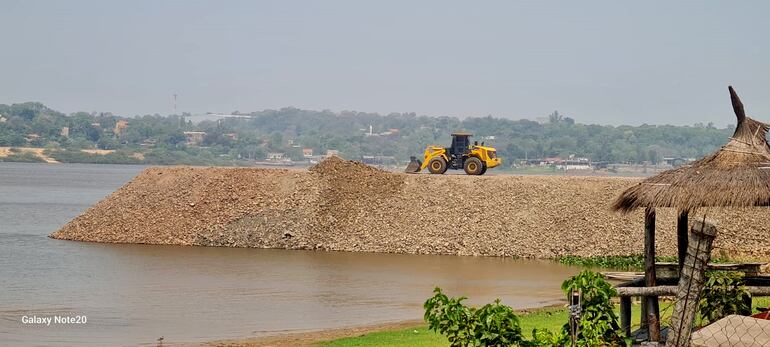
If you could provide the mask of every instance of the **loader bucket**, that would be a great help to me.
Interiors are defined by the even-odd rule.
[[[410,162],[407,166],[405,170],[406,173],[418,173],[421,169],[421,167],[422,163],[416,157],[412,156],[410,158]]]

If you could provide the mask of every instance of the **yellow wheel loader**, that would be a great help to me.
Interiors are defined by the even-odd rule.
[[[451,146],[446,148],[437,146],[430,145],[425,149],[423,161],[418,160],[416,157],[411,157],[411,161],[405,170],[408,173],[417,173],[426,168],[433,174],[443,174],[449,169],[462,169],[469,175],[483,175],[487,169],[496,167],[501,164],[501,160],[496,154],[496,149],[492,147],[470,143],[470,138],[473,134],[462,132],[456,132],[451,134],[452,138],[452,142]]]

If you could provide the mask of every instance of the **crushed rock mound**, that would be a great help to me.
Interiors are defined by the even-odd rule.
[[[622,215],[609,211],[609,204],[621,191],[639,180],[624,178],[528,176],[413,175],[387,172],[361,163],[332,157],[307,170],[240,168],[212,168],[166,167],[148,169],[50,236],[61,239],[103,242],[300,249],[436,254],[507,256],[550,258],[565,255],[589,256],[639,254],[643,249],[643,220],[641,212]],[[762,222],[770,216],[770,209],[755,208],[746,210],[709,210],[709,218],[723,222],[715,245],[721,256],[766,259],[770,246],[767,236],[770,226]],[[657,247],[661,254],[676,255],[675,212],[663,209],[658,212]]]

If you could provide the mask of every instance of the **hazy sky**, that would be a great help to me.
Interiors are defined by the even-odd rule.
[[[172,112],[172,94],[179,94],[178,110],[192,113],[250,111],[291,106],[310,109],[351,110],[382,112],[413,112],[426,115],[475,116],[491,115],[517,119],[540,117],[557,110],[584,123],[631,124],[691,124],[697,122],[734,123],[726,85],[734,84],[751,116],[770,122],[770,1],[675,2],[565,1],[552,2],[468,1],[22,1],[0,0],[0,103],[39,101],[61,111],[110,111],[123,115]]]

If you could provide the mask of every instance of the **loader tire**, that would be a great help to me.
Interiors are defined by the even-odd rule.
[[[487,169],[488,169],[486,165],[483,165],[483,167],[481,173],[478,175],[484,175],[486,173]]]
[[[447,168],[447,162],[441,157],[437,157],[430,160],[428,166],[429,172],[433,174],[443,174],[446,172]]]
[[[467,159],[466,158],[464,165],[464,171],[469,175],[478,175],[482,174],[483,166],[482,162],[477,158],[476,157],[472,157]]]

